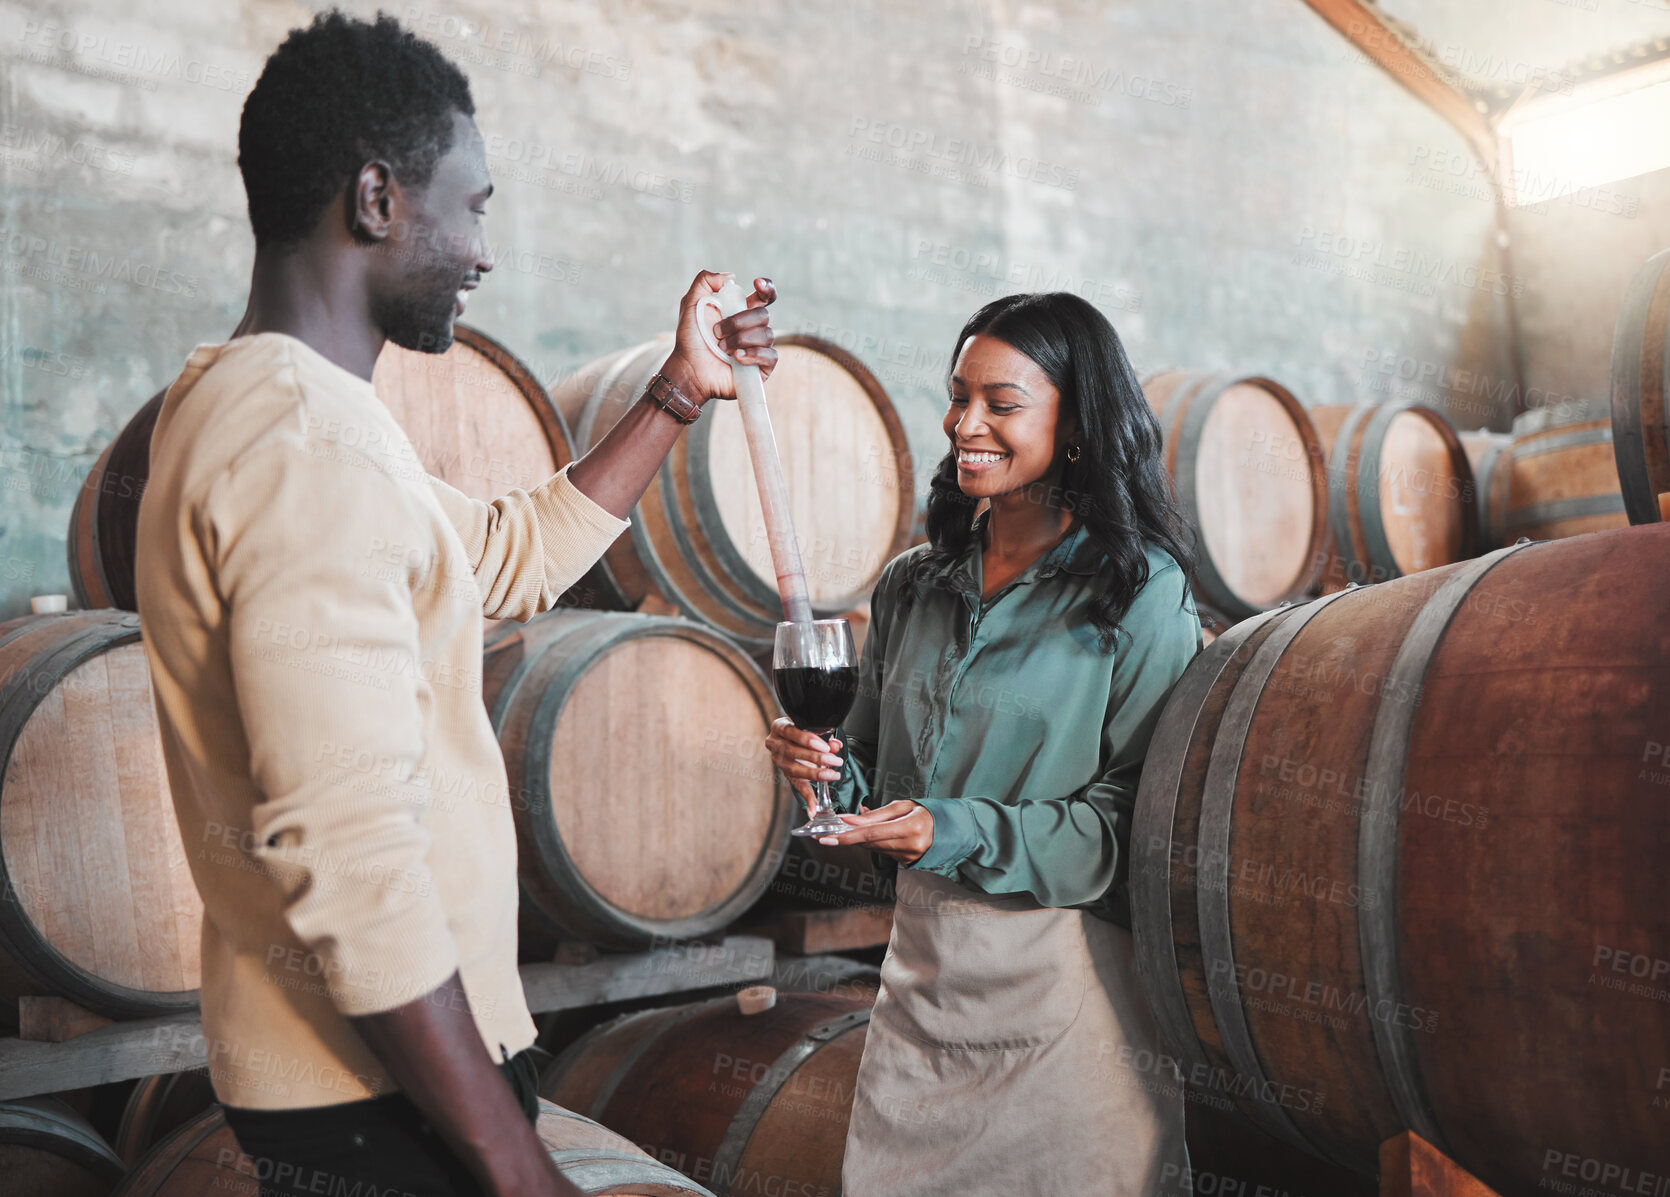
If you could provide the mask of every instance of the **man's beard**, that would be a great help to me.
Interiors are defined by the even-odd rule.
[[[463,279],[462,273],[452,268],[435,267],[410,280],[410,286],[403,294],[386,300],[377,314],[378,321],[388,339],[402,348],[427,354],[442,354],[452,345],[456,295]]]

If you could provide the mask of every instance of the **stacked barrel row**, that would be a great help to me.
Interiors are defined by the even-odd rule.
[[[768,405],[814,611],[820,617],[838,616],[866,601],[882,566],[909,543],[914,506],[911,458],[899,416],[878,380],[854,357],[828,342],[802,335],[778,338],[779,361],[767,386]],[[579,588],[587,604],[629,609],[674,610],[723,632],[753,651],[770,649],[775,626],[783,617],[753,470],[735,403],[713,403],[673,450],[633,514],[633,523]],[[576,454],[593,447],[640,396],[671,350],[670,336],[598,359],[552,389],[552,399],[573,433]]]
[[[764,892],[782,858],[793,806],[761,747],[777,705],[759,666],[742,650],[766,647],[778,616],[763,526],[734,404],[715,404],[667,464],[609,558],[550,614],[485,629],[484,697],[504,750],[522,863],[522,939],[529,955],[547,955],[563,937],[627,949],[711,933],[731,923]],[[134,542],[160,393],[111,442],[80,493],[72,518],[69,563],[82,611],[0,623],[0,885],[0,995],[57,994],[106,1017],[130,1017],[191,1008],[196,1002],[200,905],[190,874],[213,845],[182,845],[170,800],[135,604]],[[641,392],[671,343],[657,340],[576,372],[550,397],[526,366],[488,336],[460,326],[454,346],[438,357],[386,347],[372,381],[429,472],[481,501],[538,485],[578,454],[563,408],[592,445]],[[849,608],[908,534],[912,488],[902,432],[886,395],[862,366],[837,348],[808,338],[785,338],[769,398],[820,612]],[[668,612],[672,617],[597,610],[601,605]]]
[[[1610,397],[1567,400],[1519,413],[1510,433],[1457,432],[1440,412],[1421,404],[1394,402],[1305,408],[1286,387],[1268,378],[1175,369],[1152,374],[1142,384],[1163,428],[1167,463],[1180,505],[1197,533],[1201,560],[1195,596],[1218,628],[1306,594],[1394,578],[1458,561],[1526,538],[1539,541],[1670,519],[1670,254],[1669,249],[1651,258],[1631,282],[1615,328]]]
[[[1157,725],[1140,784],[1132,836],[1131,892],[1138,965],[1154,1013],[1188,1081],[1273,1139],[1372,1177],[1380,1143],[1411,1129],[1503,1194],[1539,1189],[1553,1148],[1564,1158],[1613,1161],[1639,1175],[1670,1172],[1670,1137],[1663,1133],[1661,1062],[1670,1058],[1670,1007],[1663,979],[1670,928],[1670,812],[1664,729],[1670,728],[1670,639],[1665,636],[1663,582],[1670,526],[1658,523],[1507,546],[1480,557],[1263,613],[1227,629],[1188,666]]]
[[[1477,550],[1477,520],[1471,467],[1461,442],[1443,415],[1427,407],[1404,403],[1305,408],[1290,390],[1270,378],[1198,371],[1163,371],[1144,380],[1144,390],[1164,433],[1166,462],[1180,509],[1197,534],[1196,602],[1220,627],[1308,594],[1413,573],[1470,556]]]
[[[778,615],[752,476],[733,405],[715,404],[633,513],[634,532],[554,610],[527,623],[487,623],[483,696],[504,752],[518,837],[523,955],[546,959],[563,938],[628,949],[720,931],[761,896],[782,858],[793,807],[761,746],[776,704],[760,667],[742,650],[767,647]],[[0,731],[7,735],[6,778],[0,793],[0,866],[13,901],[0,906],[0,993],[60,995],[105,1016],[131,1018],[195,1005],[200,906],[172,812],[137,617],[133,581],[134,537],[161,394],[150,400],[104,452],[72,515],[70,567],[78,597],[90,610],[0,624]],[[463,327],[453,348],[437,358],[386,348],[373,382],[429,472],[479,500],[535,486],[578,455],[564,409],[595,444],[664,360],[665,339],[583,369],[558,388],[561,409],[515,357],[487,336]],[[902,432],[883,391],[859,364],[830,345],[787,338],[770,392],[778,441],[796,484],[794,502],[816,606],[826,615],[852,607],[908,533],[912,488]],[[136,1166],[121,1192],[186,1193],[250,1183],[226,1162],[229,1137],[201,1076],[141,1081],[116,1140],[121,1165]],[[0,1113],[0,1154],[16,1153],[60,1191],[108,1192],[121,1167],[76,1116],[45,1099]],[[592,1123],[576,1138],[571,1118],[551,1132],[549,1110],[540,1130],[588,1192],[705,1193]]]

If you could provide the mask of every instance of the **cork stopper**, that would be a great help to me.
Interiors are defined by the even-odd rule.
[[[754,1015],[773,1008],[776,1002],[777,992],[774,987],[761,985],[745,988],[739,991],[736,996],[737,1006],[743,1015]]]

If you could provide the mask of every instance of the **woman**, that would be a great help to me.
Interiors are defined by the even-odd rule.
[[[1069,293],[1018,295],[988,303],[964,327],[956,343],[944,429],[951,444],[933,479],[926,522],[930,541],[892,560],[876,585],[857,701],[838,738],[828,742],[778,719],[767,742],[776,763],[810,803],[810,780],[838,781],[837,802],[852,830],[821,842],[865,845],[899,867],[894,927],[857,1083],[842,1180],[845,1197],[963,1194],[1141,1195],[1178,1190],[1184,1157],[1182,1103],[1137,981],[1125,886],[1132,809],[1144,753],[1171,688],[1201,644],[1200,626],[1185,581],[1193,560],[1161,460],[1161,434],[1113,327],[1092,305]],[[851,768],[839,771],[843,739]]]

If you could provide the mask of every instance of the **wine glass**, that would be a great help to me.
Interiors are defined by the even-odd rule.
[[[783,710],[797,726],[827,740],[848,714],[858,690],[857,656],[849,622],[843,618],[799,622],[781,622],[776,627],[773,663],[774,687]],[[803,836],[825,836],[850,830],[834,811],[826,782],[814,781],[816,804],[810,821],[791,833]]]

